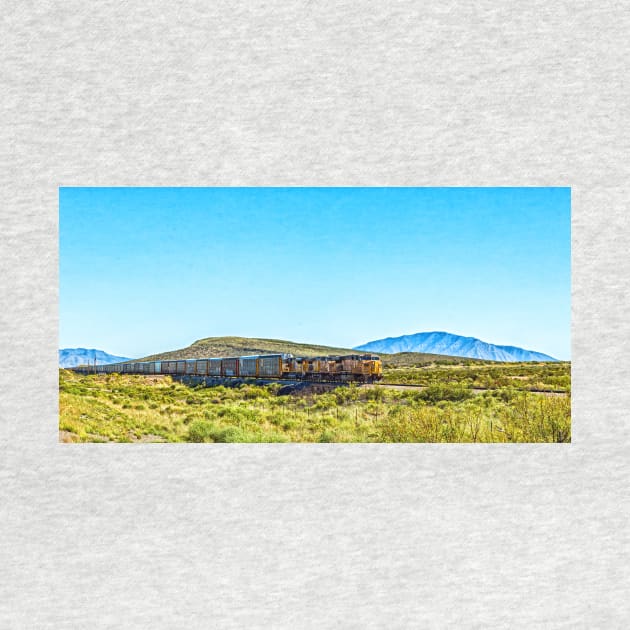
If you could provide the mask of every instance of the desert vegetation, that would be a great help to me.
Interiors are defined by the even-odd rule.
[[[442,383],[466,385],[473,388],[486,389],[513,388],[526,391],[553,392],[570,392],[571,385],[570,362],[526,363],[477,363],[461,364],[453,363],[449,365],[443,362],[439,364],[393,367],[387,367],[384,372],[384,383],[395,383],[428,386]]]
[[[570,395],[546,395],[529,390],[570,391],[570,364],[513,364],[482,366],[472,364],[468,366],[456,365],[395,368],[385,370],[386,382],[424,384],[424,388],[398,389],[379,386],[363,387],[354,385],[339,387],[323,393],[308,391],[286,393],[281,384],[204,387],[191,387],[174,381],[169,377],[148,377],[116,374],[83,376],[60,369],[60,440],[70,442],[525,442],[569,442],[571,438]],[[488,387],[487,391],[478,392],[477,387]]]

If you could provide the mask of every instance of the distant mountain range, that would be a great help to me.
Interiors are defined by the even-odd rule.
[[[328,355],[344,355],[356,353],[353,349],[326,346],[282,340],[225,336],[204,338],[196,341],[188,347],[156,354],[137,359],[141,361],[150,361],[212,357],[223,357],[259,354],[290,353],[299,357],[306,357]],[[401,366],[436,363],[451,363],[459,360],[459,357],[450,357],[443,355],[420,353],[406,353],[402,355],[391,355],[384,359],[387,365],[397,365]]]
[[[121,357],[109,354],[101,350],[80,348],[68,348],[59,350],[59,366],[63,368],[76,367],[74,366],[89,364],[93,365],[96,358],[96,365],[101,365],[130,360],[126,357]]]
[[[356,347],[356,350],[379,353],[420,352],[488,360],[513,362],[530,361],[556,361],[558,360],[545,354],[512,346],[503,346],[491,344],[472,337],[465,337],[444,332],[423,332],[414,334],[388,338],[372,341]]]
[[[446,362],[461,357],[480,360],[507,361],[555,361],[558,360],[545,354],[512,346],[501,346],[487,343],[475,338],[456,335],[445,332],[426,332],[372,341],[352,349],[346,349],[293,342],[282,340],[233,337],[217,337],[201,339],[193,343],[189,347],[153,355],[137,360],[159,360],[275,353],[292,353],[296,356],[313,356],[329,354],[347,354],[355,350],[396,356],[382,357],[388,364],[395,365],[415,364],[419,362]],[[102,365],[130,360],[129,358],[112,355],[101,350],[80,348],[59,349],[59,366],[65,368],[89,364]]]
[[[225,336],[199,339],[186,348],[163,352],[145,357],[139,360],[158,360],[240,356],[260,354],[291,353],[297,356],[314,356],[330,354],[351,354],[353,350],[310,344],[305,344],[284,340]]]

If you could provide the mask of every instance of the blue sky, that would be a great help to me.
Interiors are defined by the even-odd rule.
[[[540,351],[561,359],[570,359],[570,188],[60,188],[60,347],[89,347],[132,358],[183,347],[202,337],[227,335],[272,338],[349,347],[384,337],[438,330],[479,338],[485,341]]]

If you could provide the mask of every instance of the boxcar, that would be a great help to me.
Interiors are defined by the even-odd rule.
[[[196,360],[195,374],[202,376],[206,376],[208,373],[208,360],[206,359]]]
[[[195,375],[196,373],[196,367],[197,361],[195,360],[187,360],[186,363],[185,373],[188,375]]]
[[[188,363],[184,360],[180,360],[176,361],[176,369],[175,373],[179,375],[182,375],[186,373],[186,363]]]
[[[239,376],[239,358],[222,358],[221,361],[221,376]]]
[[[257,376],[258,356],[247,356],[245,357],[239,357],[238,361],[239,365],[239,376],[248,376],[253,377]]]
[[[280,377],[283,372],[283,359],[282,355],[268,355],[258,357],[258,376],[273,377]]]
[[[222,360],[218,358],[214,358],[212,359],[208,359],[208,375],[213,376],[221,376],[222,372],[221,371]]]

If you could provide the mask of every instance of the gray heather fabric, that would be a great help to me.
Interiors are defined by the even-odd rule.
[[[524,3],[505,6],[485,0],[479,3],[153,2],[7,2],[3,4],[1,74],[2,279],[0,400],[0,628],[626,628],[630,620],[628,597],[628,277],[626,210],[628,191],[628,11],[624,3]],[[528,446],[398,445],[63,445],[57,443],[57,190],[59,185],[568,185],[573,194],[573,444]]]

